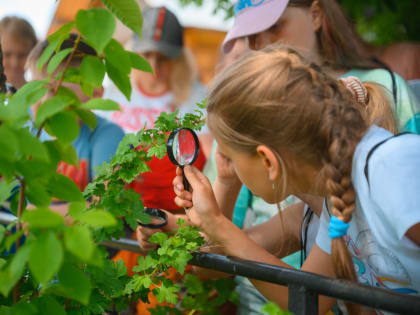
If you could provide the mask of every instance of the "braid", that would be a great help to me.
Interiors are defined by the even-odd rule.
[[[331,203],[332,214],[340,220],[346,223],[350,222],[353,213],[355,209],[355,192],[351,180],[351,173],[352,157],[357,144],[359,143],[367,127],[364,121],[361,113],[354,101],[352,102],[342,97],[349,94],[343,93],[334,81],[327,88],[327,93],[330,97],[325,100],[325,108],[323,117],[323,121],[325,136],[329,145],[327,155],[324,160],[323,175],[326,180],[326,185]],[[354,265],[350,254],[342,237],[332,239],[331,251],[334,270],[337,277],[357,282],[357,276],[354,269]],[[353,304],[350,304],[346,306],[351,314],[357,313],[359,307]]]

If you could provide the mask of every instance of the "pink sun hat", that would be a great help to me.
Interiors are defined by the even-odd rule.
[[[289,2],[289,0],[239,0],[235,7],[235,19],[233,27],[227,34],[222,45],[224,52],[227,53],[232,49],[236,39],[261,32],[271,27],[280,18]]]

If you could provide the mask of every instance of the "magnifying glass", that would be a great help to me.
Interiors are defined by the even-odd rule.
[[[192,129],[186,128],[179,128],[173,131],[172,131],[167,141],[167,150],[168,156],[172,163],[178,166],[183,170],[184,166],[193,164],[196,159],[197,159],[199,151],[199,142],[198,138],[196,134]],[[184,189],[188,191],[190,187],[190,185],[185,176],[183,171],[183,181]]]
[[[166,226],[168,222],[168,218],[166,213],[163,211],[159,209],[155,208],[144,208],[144,212],[150,216],[153,223],[146,224],[141,222],[140,220],[137,221],[142,227],[151,228],[157,229]]]

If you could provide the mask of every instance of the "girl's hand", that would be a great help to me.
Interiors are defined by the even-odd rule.
[[[139,244],[143,252],[146,253],[151,250],[157,249],[156,248],[158,244],[148,242],[149,238],[154,234],[158,232],[163,232],[162,229],[155,229],[143,227],[139,225],[136,230],[136,237]]]
[[[230,185],[233,184],[240,183],[239,179],[236,174],[235,170],[231,161],[221,154],[217,148],[216,154],[215,152],[215,157],[217,172],[217,180],[221,183]]]
[[[156,248],[158,244],[154,243],[151,243],[147,240],[154,234],[158,232],[171,232],[178,226],[176,225],[177,217],[173,213],[163,210],[167,214],[168,224],[163,227],[158,229],[156,228],[150,228],[144,227],[140,225],[136,227],[136,237],[139,244],[143,251],[147,252]],[[155,222],[160,224],[160,221]]]
[[[184,166],[184,173],[192,188],[192,192],[185,191],[182,182],[182,170],[178,168],[177,171],[177,175],[173,182],[176,195],[175,202],[178,206],[190,208],[185,211],[193,225],[197,225],[206,232],[213,227],[216,220],[221,216],[223,216],[218,206],[210,183],[206,176],[194,167],[192,166]]]

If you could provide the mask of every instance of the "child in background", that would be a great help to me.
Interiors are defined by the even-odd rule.
[[[129,49],[143,56],[151,65],[154,70],[153,74],[133,69],[131,75],[133,89],[130,101],[111,84],[105,88],[104,97],[112,99],[120,104],[121,112],[103,112],[97,111],[97,114],[117,124],[127,133],[135,133],[144,127],[149,128],[153,127],[155,120],[161,112],[172,112],[178,108],[181,114],[198,109],[195,104],[205,98],[205,91],[202,86],[195,84],[195,73],[191,60],[183,46],[183,29],[175,15],[169,10],[164,7],[158,8],[146,8],[143,12],[143,35],[141,39],[137,35],[133,35],[132,41],[128,43]],[[135,191],[142,195],[142,199],[146,207],[162,208],[173,211],[180,211],[173,201],[175,196],[171,186],[172,180],[175,175],[175,167],[170,161],[166,155],[163,159],[154,158],[148,164],[152,171],[143,174],[130,185]],[[199,156],[194,164],[201,170],[206,159],[203,153],[203,146],[201,146]]]
[[[80,120],[80,132],[73,145],[77,153],[79,165],[77,166],[69,165],[62,161],[58,167],[57,172],[66,176],[73,180],[82,192],[88,183],[92,181],[95,176],[95,168],[110,160],[115,153],[120,141],[124,138],[124,133],[119,126],[100,117],[96,117],[97,121],[96,128],[93,130]],[[46,67],[40,71],[36,66],[38,60],[48,45],[48,41],[44,40],[38,44],[31,52],[28,59],[28,66],[35,80],[41,80],[47,78]],[[89,55],[96,56],[95,50],[82,41],[78,45],[75,53],[70,64],[71,67],[79,67],[82,61],[83,56]],[[82,103],[88,101],[89,97],[82,92],[80,86],[76,84],[63,82],[63,85],[76,93]],[[60,51],[74,46],[77,37],[74,33],[61,44]],[[57,201],[52,208],[64,215],[67,213],[68,203],[63,204]],[[94,97],[101,97],[103,89],[94,89]],[[61,70],[68,59],[64,59],[59,67],[57,71]],[[33,108],[35,116],[37,108]]]
[[[25,64],[28,56],[31,50],[37,43],[37,39],[33,27],[25,19],[13,16],[7,16],[0,20],[0,41],[3,54],[3,60],[4,72],[8,83],[17,90],[26,83],[25,74]]]
[[[218,144],[220,153],[231,163],[240,179],[253,193],[269,203],[278,203],[291,194],[306,194],[328,198],[323,207],[320,226],[315,244],[303,265],[302,270],[332,277],[343,278],[373,286],[415,294],[420,293],[420,274],[417,269],[420,259],[420,170],[417,165],[420,160],[420,137],[416,135],[403,135],[396,137],[386,130],[372,124],[372,116],[367,116],[366,109],[388,112],[389,100],[381,87],[373,83],[364,83],[354,80],[350,88],[346,82],[337,81],[315,64],[307,61],[292,49],[275,47],[250,54],[224,72],[215,83],[208,98],[208,125]],[[192,193],[183,189],[181,169],[174,181],[177,206],[189,208],[188,217],[214,242],[219,244],[227,255],[292,268],[260,247],[223,215],[207,178],[193,167],[185,167],[184,172],[192,187]],[[262,294],[287,310],[288,292],[286,287],[260,281],[251,280]],[[334,299],[319,297],[319,314],[325,314],[334,304]],[[361,310],[353,305],[348,305],[349,314],[354,314]],[[378,115],[386,123],[387,115]],[[358,266],[356,273],[353,262]]]

